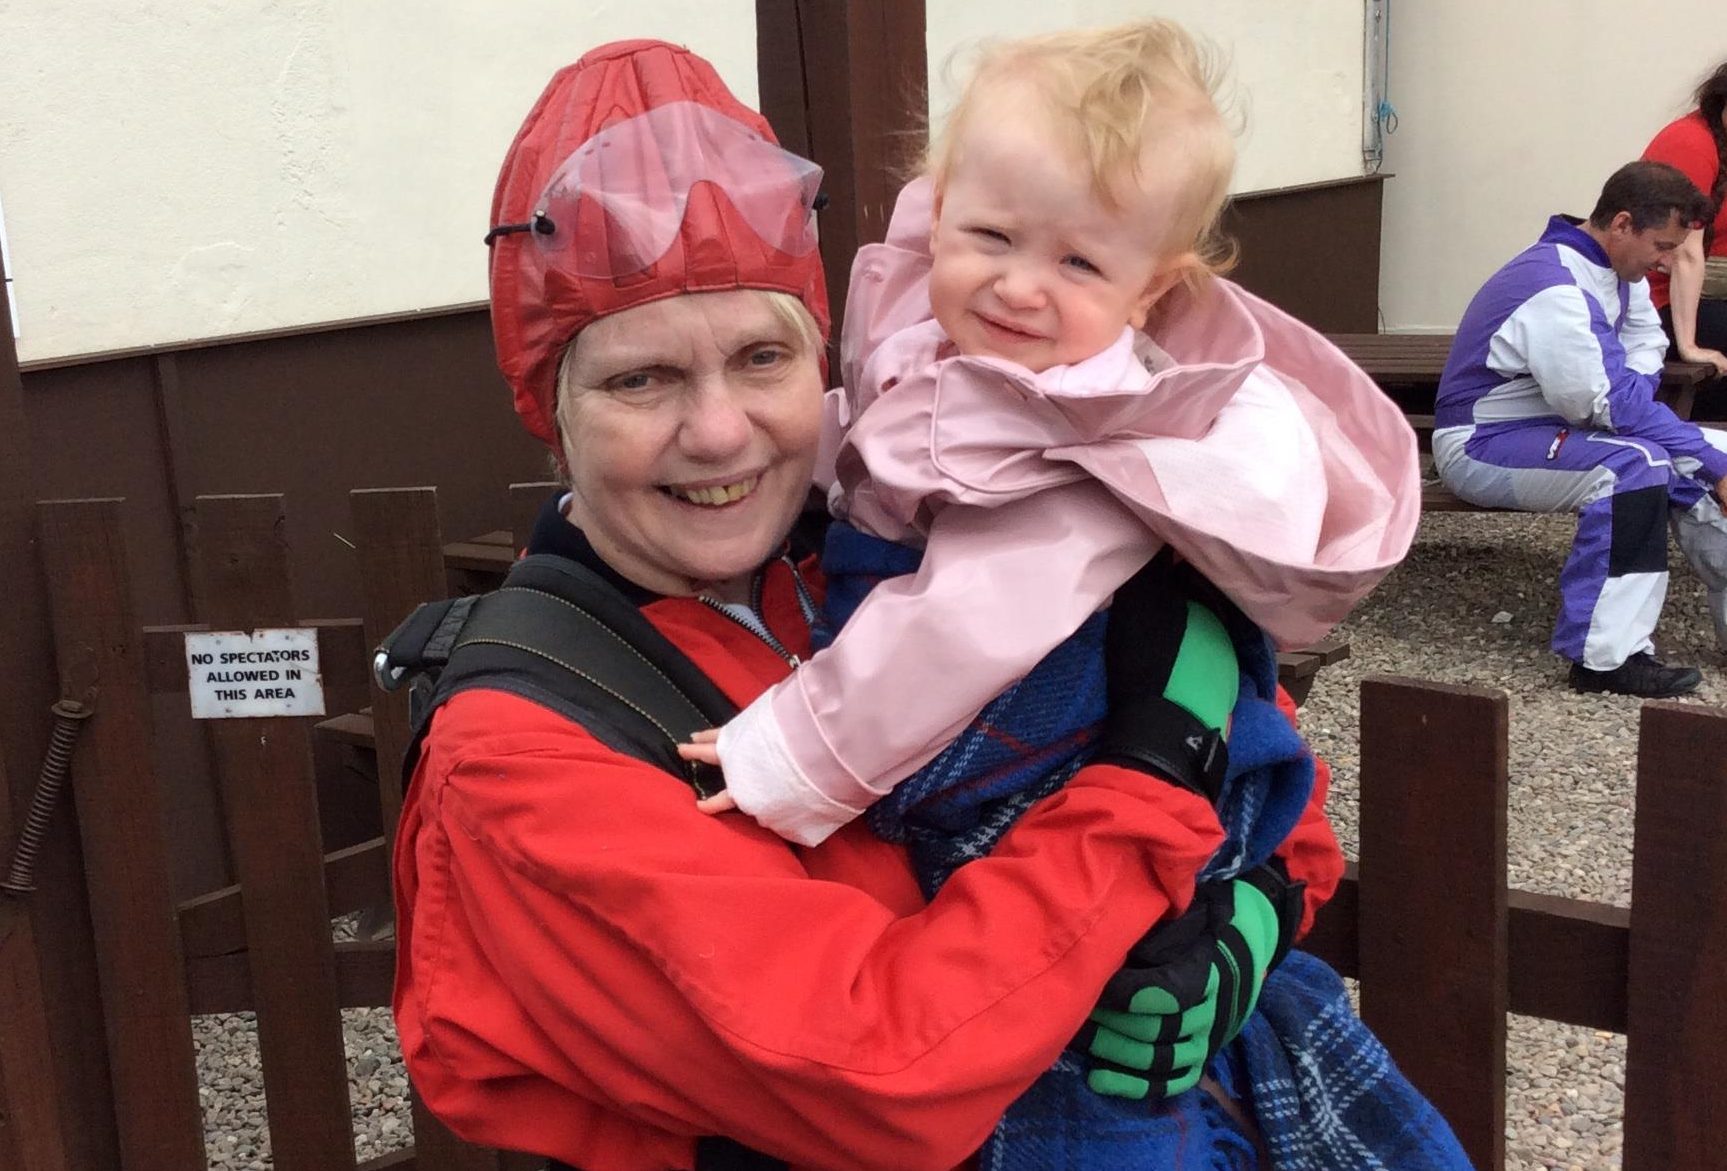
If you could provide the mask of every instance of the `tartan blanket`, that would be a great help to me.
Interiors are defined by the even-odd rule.
[[[1250,1103],[1277,1171],[1447,1171],[1471,1167],[1445,1122],[1397,1070],[1381,1044],[1355,1015],[1337,973],[1312,956],[1293,951],[1263,987],[1256,1014],[1207,1070],[1232,1095]],[[931,896],[957,867],[985,855],[1028,806],[1057,789],[1085,763],[1105,710],[1104,643],[1106,615],[1093,615],[1076,633],[988,705],[951,745],[873,806],[866,816],[879,837],[906,844],[922,887]],[[1254,1147],[1210,1095],[1197,1090],[1158,1102],[1134,1103],[1093,1094],[1077,1057],[1068,1052],[1010,1107],[979,1155],[985,1171],[1127,1168],[1220,1171],[1258,1166]],[[1225,879],[1263,862],[1297,823],[1311,793],[1315,770],[1311,753],[1275,705],[1276,657],[1266,637],[1237,613],[1223,613],[1241,667],[1241,689],[1230,724],[1228,769],[1218,803],[1227,842],[1201,872],[1201,879]],[[833,523],[822,556],[828,584],[826,626],[837,630],[877,581],[916,570],[921,553]]]

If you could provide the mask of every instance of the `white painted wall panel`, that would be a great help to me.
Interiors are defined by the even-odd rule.
[[[1606,178],[1619,165],[1637,158],[1657,130],[1689,108],[1688,96],[1705,73],[1727,56],[1727,8],[1713,0],[1391,0],[1391,99],[1400,113],[1400,129],[1387,140],[1384,170],[1396,174],[1386,184],[1381,294],[1386,329],[1450,332],[1479,285],[1510,257],[1534,241],[1553,212],[1588,215]]]
[[[27,361],[445,306],[485,297],[483,231],[495,172],[520,119],[552,72],[597,43],[621,36],[657,36],[698,46],[745,102],[755,102],[754,0],[344,0],[32,0],[0,7],[0,179],[21,321],[20,357]],[[1109,0],[929,0],[929,37],[936,108],[946,105],[939,64],[960,41],[1070,24],[1115,22],[1154,10],[1187,22],[1232,54],[1248,120],[1237,191],[1359,174],[1362,15],[1359,0],[1184,0],[1152,6]]]
[[[1069,26],[1107,25],[1152,15],[1173,18],[1218,46],[1229,62],[1245,123],[1234,190],[1244,192],[1361,175],[1361,113],[1363,86],[1363,0],[1168,0],[1155,4],[1118,0],[929,0],[927,20],[931,67],[931,107],[938,119],[952,103],[957,79],[942,68],[957,49],[989,36],[1010,37]],[[963,53],[953,64],[963,67]]]

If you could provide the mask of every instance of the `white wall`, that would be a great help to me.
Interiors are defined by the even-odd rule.
[[[1224,50],[1246,119],[1233,191],[1245,192],[1360,175],[1364,0],[1164,0],[1159,4],[1133,0],[926,0],[932,110],[939,119],[956,95],[944,66],[955,49],[988,37],[1009,37],[1065,27],[1108,25],[1153,15],[1175,19]]]
[[[1479,285],[1510,257],[1535,240],[1553,212],[1588,215],[1606,177],[1620,165],[1638,157],[1655,131],[1689,108],[1688,95],[1703,74],[1727,56],[1727,8],[1713,0],[1392,0],[1390,92],[1401,126],[1387,141],[1384,170],[1396,174],[1386,185],[1381,300],[1385,329],[1451,331]]]
[[[295,0],[36,0],[0,6],[0,55],[6,79],[0,104],[0,180],[20,319],[19,358],[27,360],[452,305],[485,299],[485,222],[499,165],[519,123],[552,73],[598,43],[624,35],[682,40],[700,27],[702,50],[742,100],[755,104],[754,0]]]
[[[485,298],[483,233],[496,170],[520,120],[552,72],[594,45],[621,36],[658,36],[696,46],[745,102],[756,102],[753,0],[85,0],[0,4],[0,57],[6,72],[0,111],[0,181],[25,361],[467,303]],[[1111,23],[1154,11],[1183,20],[1231,52],[1250,121],[1236,190],[1260,189],[1360,173],[1361,0],[1182,0],[1156,5],[1113,0],[928,0],[932,82],[939,88],[940,63],[960,41],[1063,25]]]

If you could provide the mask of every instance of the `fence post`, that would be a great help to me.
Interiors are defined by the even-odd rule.
[[[356,489],[350,495],[365,602],[367,645],[376,647],[417,604],[447,596],[436,492],[434,488]],[[410,735],[407,691],[384,692],[374,684],[371,695],[375,755],[383,808],[385,835],[391,857],[403,798],[401,764]],[[411,1094],[416,1171],[498,1171],[498,1154],[460,1141],[425,1109],[417,1091]]]
[[[1727,833],[1727,718],[1717,709],[1671,703],[1650,703],[1643,706],[1639,746],[1634,827],[1623,1164],[1627,1171],[1696,1171],[1721,1166],[1721,1127],[1727,1123],[1727,1080],[1722,1077],[1721,1054],[1727,1046]]]
[[[363,616],[367,647],[377,647],[418,604],[447,596],[435,488],[400,489],[363,489],[350,491],[350,507],[355,527],[365,608]],[[402,803],[400,763],[409,739],[407,692],[384,693],[374,682],[370,690],[384,837],[392,851]]]
[[[1504,1164],[1504,1096],[1507,972],[1506,826],[1508,713],[1505,695],[1499,691],[1380,677],[1365,679],[1361,691],[1359,959],[1361,1014],[1413,1082],[1448,1120],[1474,1164],[1485,1171],[1500,1171]]]
[[[512,544],[514,553],[519,554],[527,547],[535,521],[548,499],[561,485],[554,481],[535,481],[533,482],[513,483],[509,486]]]
[[[310,748],[310,720],[302,718],[211,719],[207,728],[217,765],[242,900],[274,1162],[278,1171],[327,1171],[355,1166],[347,1074]],[[280,496],[198,496],[196,522],[207,619],[212,631],[294,626]]]
[[[118,499],[50,502],[38,506],[44,564],[55,587],[50,596],[56,652],[64,694],[89,701],[93,711],[77,747],[72,791],[78,814],[106,1026],[121,1165],[129,1171],[200,1167],[205,1159],[202,1115],[161,794],[152,763],[151,711],[140,630],[134,620]]]
[[[114,1119],[107,1093],[107,1066],[92,938],[72,816],[63,810],[52,824],[38,868],[38,890],[23,900],[0,896],[0,1164],[38,1171],[106,1171],[118,1156]],[[0,606],[0,824],[0,857],[9,847],[31,801],[51,724],[48,707],[59,698],[47,625],[47,591],[36,548],[32,446],[14,340],[9,329],[8,286],[0,278],[0,562],[6,573],[5,605]]]

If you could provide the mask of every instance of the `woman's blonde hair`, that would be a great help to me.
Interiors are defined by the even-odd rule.
[[[985,45],[952,112],[930,149],[926,169],[940,192],[955,161],[964,129],[973,118],[989,116],[990,100],[1009,86],[1028,90],[1045,104],[1052,128],[1066,139],[1088,166],[1097,196],[1108,207],[1120,207],[1123,193],[1140,182],[1147,148],[1156,144],[1178,152],[1186,160],[1189,198],[1180,202],[1166,236],[1173,251],[1194,251],[1205,272],[1222,273],[1235,263],[1235,245],[1221,231],[1220,221],[1235,160],[1234,135],[1218,105],[1226,71],[1215,49],[1200,43],[1175,22],[1155,19],[1102,29],[1067,30]]]

